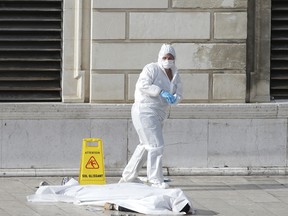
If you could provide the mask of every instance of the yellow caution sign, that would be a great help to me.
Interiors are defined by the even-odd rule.
[[[82,144],[82,149],[81,162],[80,169],[79,182],[81,185],[88,184],[106,184],[104,166],[103,149],[102,140],[98,138],[84,138]]]

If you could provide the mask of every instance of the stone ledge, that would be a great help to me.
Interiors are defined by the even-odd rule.
[[[287,167],[245,167],[241,168],[163,168],[163,172],[165,176],[181,176],[179,175],[186,176],[248,176],[255,175],[253,176],[261,175],[261,176],[265,175],[269,176],[270,175],[287,175],[288,173]],[[30,169],[0,169],[0,177],[42,177],[47,176],[51,177],[58,176],[68,176],[77,177],[79,174],[79,169],[71,169],[73,168],[65,169],[38,169],[32,168]],[[122,172],[122,168],[117,169],[109,169],[105,171],[107,177],[120,177]],[[141,177],[146,175],[145,169],[142,169],[140,173]]]
[[[259,175],[263,176],[264,175],[287,175],[287,167],[243,167],[239,168],[169,168],[168,170],[170,175],[174,175],[195,176],[248,176],[252,175],[254,176]]]
[[[262,118],[273,119],[278,117],[278,104],[246,104],[194,104],[193,105],[187,104],[182,104],[177,107],[172,107],[171,112],[169,117],[173,119],[232,119],[249,119]],[[288,107],[286,112],[288,114]],[[288,106],[288,104],[284,107]]]
[[[130,119],[131,116],[130,112],[132,104],[68,104],[60,103],[56,104],[38,103],[10,103],[6,104],[0,104],[0,120],[25,120],[56,119]],[[246,104],[199,104],[187,104],[183,103],[172,107],[169,117],[171,119],[258,119],[264,119],[287,118],[288,114],[288,103],[266,103],[260,104],[256,103]]]
[[[131,104],[75,104],[55,103],[51,104],[31,103],[17,103],[15,104],[0,104],[0,119],[22,119],[20,120],[37,119],[95,119],[99,118],[104,119],[108,118],[111,119],[123,119],[130,118],[130,114]]]

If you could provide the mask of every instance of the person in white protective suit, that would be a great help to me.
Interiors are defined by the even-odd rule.
[[[147,179],[154,187],[165,188],[169,187],[167,183],[165,183],[162,171],[162,159],[164,143],[162,131],[164,120],[167,118],[170,106],[177,104],[182,100],[182,84],[175,64],[176,54],[172,45],[167,44],[163,44],[158,55],[158,62],[147,64],[141,72],[136,84],[135,93],[135,100],[131,111],[133,124],[139,137],[140,144],[136,148],[130,160],[122,173],[122,177],[119,182],[139,182],[138,173],[142,167],[147,157]]]

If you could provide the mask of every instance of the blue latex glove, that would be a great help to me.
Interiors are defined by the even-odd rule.
[[[166,91],[162,90],[160,94],[163,98],[165,98],[168,103],[170,104],[174,104],[176,101],[176,99],[173,95]]]

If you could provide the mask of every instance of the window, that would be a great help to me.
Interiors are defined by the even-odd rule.
[[[270,93],[272,98],[277,99],[288,99],[288,1],[278,0],[272,0],[272,4],[271,37],[271,74]]]
[[[20,1],[4,0],[0,0],[0,102],[32,102],[36,101],[47,102],[54,102],[61,101],[61,86],[62,26],[62,0],[44,0],[32,1],[24,0]]]

